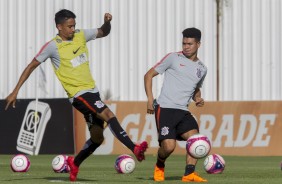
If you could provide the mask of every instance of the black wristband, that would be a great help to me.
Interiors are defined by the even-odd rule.
[[[107,36],[110,32],[111,28],[111,26],[110,22],[105,22],[101,27],[100,29],[103,31],[103,36]]]

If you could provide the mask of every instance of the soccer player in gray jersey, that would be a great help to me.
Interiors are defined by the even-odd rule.
[[[169,53],[159,62],[145,74],[144,78],[145,90],[148,98],[147,107],[147,113],[155,115],[156,122],[159,138],[158,138],[160,146],[158,150],[158,155],[154,173],[154,181],[164,181],[165,179],[164,174],[165,162],[174,150],[176,145],[176,140],[182,140],[186,141],[192,135],[199,133],[199,129],[198,124],[193,116],[188,110],[188,106],[192,99],[194,100],[197,107],[202,107],[204,104],[204,99],[202,98],[200,89],[207,73],[207,68],[197,57],[198,48],[200,47],[201,34],[200,30],[193,28],[187,28],[182,32],[183,36],[182,43],[182,51],[180,52]],[[184,174],[182,178],[182,182],[205,182],[207,181],[195,173],[195,166],[198,161],[188,154],[186,156],[186,165]],[[159,74],[162,74],[165,73],[162,89],[158,98],[154,100],[152,89],[152,79]]]

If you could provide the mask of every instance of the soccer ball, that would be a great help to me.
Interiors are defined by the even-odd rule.
[[[207,157],[206,158],[204,162],[204,168],[207,173],[211,174],[215,174],[222,173],[225,167],[225,161],[220,155],[216,154],[212,154]]]
[[[70,170],[68,163],[67,165],[67,160],[68,156],[64,155],[57,155],[52,161],[52,167],[54,172],[57,173],[68,173]]]
[[[207,136],[200,134],[196,134],[190,137],[189,137],[186,143],[186,149],[188,153],[188,154],[197,159],[203,158],[208,155],[209,151],[210,153],[211,145],[210,141]]]
[[[27,156],[26,156],[22,154],[18,154],[14,156],[11,160],[10,164],[12,171],[17,172],[27,172],[29,170],[30,166],[30,161]]]
[[[125,154],[118,156],[115,162],[115,170],[119,173],[124,174],[128,174],[133,172],[135,168],[135,162],[133,158],[129,155]]]

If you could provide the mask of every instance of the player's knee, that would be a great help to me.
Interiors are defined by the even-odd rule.
[[[162,146],[166,153],[171,154],[174,150],[176,146],[176,144],[172,141],[163,141],[162,144]]]
[[[101,136],[97,138],[97,142],[98,144],[102,144],[104,140],[104,136]]]
[[[104,136],[102,135],[91,135],[91,139],[93,143],[98,144],[102,144],[104,140]]]
[[[90,130],[90,134],[92,142],[96,143],[97,144],[102,144],[102,143],[104,140],[103,130],[104,130],[102,127],[96,124],[93,124],[93,125]]]
[[[175,147],[167,146],[166,145],[165,150],[168,154],[170,154],[174,151]]]

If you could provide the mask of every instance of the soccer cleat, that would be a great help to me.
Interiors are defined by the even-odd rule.
[[[70,181],[76,181],[78,172],[79,171],[79,167],[74,164],[74,157],[70,156],[69,156],[67,160],[67,162],[70,168]]]
[[[144,154],[148,147],[148,143],[145,141],[144,141],[140,144],[135,146],[134,149],[134,155],[136,156],[137,160],[141,162],[143,160],[145,160],[145,156]]]
[[[207,180],[202,178],[195,172],[194,172],[190,174],[182,177],[182,182],[207,182]]]
[[[164,175],[164,168],[159,168],[156,164],[154,171],[154,181],[164,181],[165,180]]]

